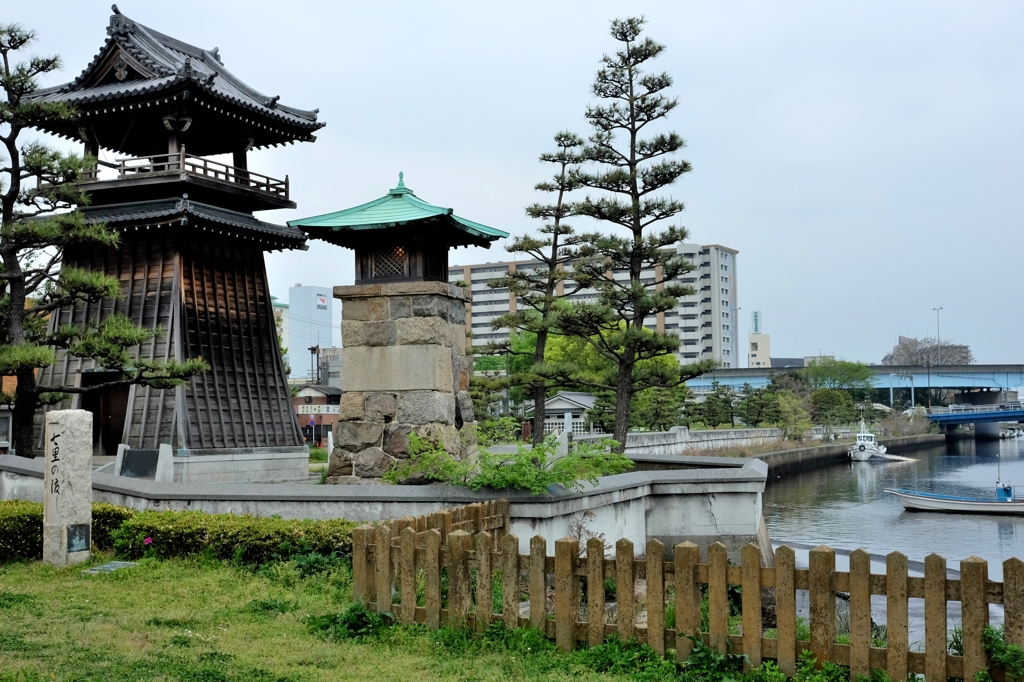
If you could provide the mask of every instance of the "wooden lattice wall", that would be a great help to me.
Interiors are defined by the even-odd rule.
[[[163,333],[136,349],[141,357],[162,360],[204,357],[212,370],[193,378],[189,384],[166,390],[137,386],[130,389],[123,441],[133,448],[156,448],[161,442],[196,450],[302,446],[302,440],[278,348],[262,251],[242,240],[211,237],[211,233],[177,226],[154,230],[125,231],[120,249],[69,249],[64,264],[104,272],[121,280],[123,298],[90,305],[82,304],[54,312],[50,325],[95,323],[116,310],[147,329],[160,328]],[[83,373],[96,370],[95,361],[77,359],[59,350],[57,363],[40,374],[42,385],[80,385]],[[62,408],[78,405],[74,399]]]

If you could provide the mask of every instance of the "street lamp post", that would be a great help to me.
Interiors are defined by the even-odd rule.
[[[937,332],[937,336],[936,341],[938,348],[938,360],[937,364],[941,365],[941,341],[940,318],[940,312],[943,308],[940,306],[932,309],[936,312]]]

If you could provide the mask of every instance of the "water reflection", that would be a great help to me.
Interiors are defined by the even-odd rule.
[[[983,442],[962,439],[932,448],[903,454],[913,461],[850,462],[771,481],[765,493],[765,518],[773,541],[791,541],[811,545],[823,544],[847,550],[861,548],[881,556],[897,549],[918,562],[932,551],[946,557],[951,568],[958,568],[959,560],[975,554],[988,560],[991,579],[1001,579],[1001,562],[1012,556],[1024,556],[1024,517],[906,512],[894,496],[882,491],[886,486],[961,495],[993,496],[999,466],[1003,482],[1018,485],[1024,494],[1024,438]]]

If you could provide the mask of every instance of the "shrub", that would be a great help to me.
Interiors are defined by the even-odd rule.
[[[17,501],[0,501],[0,563],[19,560],[42,559],[43,507],[40,503]],[[99,549],[109,549],[113,547],[112,533],[127,519],[137,513],[130,509],[104,503],[92,503],[92,543]]]
[[[0,563],[24,559],[37,559],[42,557],[42,539],[43,509],[41,504],[17,501],[0,501]]]
[[[351,554],[351,533],[357,524],[339,519],[322,521],[292,520],[223,514],[217,515],[194,511],[169,512],[141,512],[124,522],[114,534],[114,547],[118,554],[130,558],[153,556],[161,558],[202,555],[213,559],[230,560],[254,567],[274,561],[285,561],[295,557],[305,557],[314,553],[327,557],[347,556]]]
[[[375,612],[370,610],[361,602],[357,601],[349,606],[343,613],[333,614],[312,618],[307,622],[307,631],[322,637],[332,639],[358,639],[379,634],[384,628],[386,623],[383,617]]]
[[[494,420],[489,420],[481,422],[478,427],[478,441],[481,446],[486,447],[496,444],[503,443],[513,443],[517,441],[517,434],[521,426],[519,420],[513,417],[501,417]]]
[[[610,452],[612,441],[606,439],[596,443],[577,443],[566,456],[556,457],[557,444],[555,436],[550,436],[536,447],[520,444],[514,454],[494,454],[482,449],[476,463],[469,460],[457,460],[440,446],[412,435],[409,439],[410,458],[393,466],[383,477],[386,482],[396,483],[409,478],[421,477],[478,490],[487,487],[495,490],[525,489],[536,495],[545,494],[551,485],[556,484],[580,491],[585,483],[595,484],[601,476],[625,472],[634,465],[625,455]]]
[[[104,549],[110,549],[114,547],[113,534],[125,521],[138,513],[134,510],[127,508],[105,503],[92,503],[92,541],[97,548]]]

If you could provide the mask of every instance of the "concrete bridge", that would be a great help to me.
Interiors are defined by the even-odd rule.
[[[924,389],[928,388],[969,390],[974,389],[987,389],[991,391],[1014,391],[1024,384],[1024,364],[1008,365],[945,365],[931,366],[873,365],[869,367],[875,372],[874,389]],[[687,385],[695,392],[710,392],[714,382],[737,389],[747,383],[756,388],[767,386],[772,376],[795,371],[801,368],[764,369],[760,368],[722,368],[688,381]]]
[[[956,404],[948,408],[933,408],[928,417],[950,430],[961,424],[974,423],[976,438],[998,438],[998,422],[1024,422],[1024,406],[1016,400],[1020,387],[1024,385],[1024,365],[1006,365],[870,366],[875,375],[873,385],[875,389],[889,389],[891,405],[894,389],[910,389],[912,402],[915,390],[930,389],[956,390]],[[772,376],[795,371],[801,368],[759,369],[729,369],[716,370],[686,383],[697,394],[711,392],[715,382],[739,390],[746,384],[756,388],[768,386]]]

